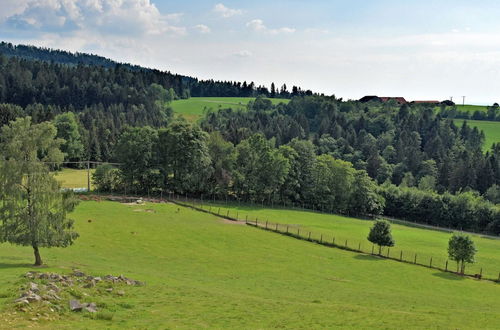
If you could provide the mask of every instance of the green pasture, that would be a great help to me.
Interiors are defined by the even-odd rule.
[[[87,188],[88,184],[88,177],[86,169],[80,169],[64,168],[59,171],[55,172],[55,177],[61,184],[63,188]],[[93,188],[92,179],[92,175],[95,170],[91,168],[90,172],[91,178],[91,189]]]
[[[190,121],[196,121],[204,115],[206,111],[216,111],[220,109],[231,108],[235,110],[245,109],[249,101],[255,100],[255,98],[245,97],[193,97],[188,99],[176,100],[171,103],[171,106],[175,114],[181,115]],[[288,99],[282,99],[275,98],[269,99],[274,104],[290,102]]]
[[[484,151],[490,150],[492,145],[496,143],[500,142],[500,122],[494,121],[471,120],[467,120],[468,125],[471,127],[476,127],[479,129],[484,131],[485,135],[485,142],[483,147]],[[463,124],[464,120],[460,120],[456,119],[456,124],[460,126]]]
[[[97,328],[119,329],[130,328],[148,329],[239,328],[342,328],[497,328],[500,315],[498,308],[499,284],[464,278],[430,269],[326,247],[275,234],[241,224],[229,223],[217,217],[170,204],[129,205],[116,202],[81,202],[73,214],[80,237],[72,247],[40,250],[48,267],[42,269],[67,274],[74,266],[92,275],[121,274],[145,282],[145,286],[127,288],[123,297],[109,295],[97,298],[104,311],[112,315],[112,320],[93,320],[88,314],[65,312],[55,321],[45,321],[41,315],[32,321],[33,315],[16,312],[12,304],[23,281],[21,275],[32,269],[32,248],[0,244],[0,328],[92,329]],[[292,212],[284,212],[283,216],[293,216]],[[289,218],[289,222],[298,222],[298,218]],[[85,297],[91,302],[95,297]],[[264,210],[266,215],[274,212]]]
[[[308,211],[284,209],[263,208],[257,206],[239,205],[234,203],[224,204],[215,204],[211,203],[212,211],[218,212],[220,207],[220,213],[225,216],[229,210],[229,216],[236,217],[244,220],[248,217],[253,222],[256,218],[262,222],[267,221],[280,224],[287,224],[291,232],[307,236],[310,231],[313,238],[319,239],[322,235],[324,241],[332,242],[335,237],[335,244],[344,245],[347,239],[348,247],[357,249],[361,246],[362,251],[371,252],[372,245],[366,238],[373,223],[371,220],[364,220],[336,215]],[[399,258],[403,250],[403,259],[413,262],[416,254],[418,263],[430,264],[431,256],[433,266],[444,268],[447,258],[447,246],[451,234],[445,231],[433,230],[398,224],[393,224],[392,229],[396,245],[389,250],[390,256]],[[466,267],[467,273],[478,274],[483,268],[483,276],[497,279],[500,272],[500,237],[496,239],[473,235],[473,239],[477,247],[476,263]],[[449,261],[449,270],[456,270],[456,263]],[[388,251],[384,249],[382,254],[386,255]],[[205,210],[210,205],[204,205]]]

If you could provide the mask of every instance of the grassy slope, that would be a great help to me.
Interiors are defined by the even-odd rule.
[[[485,135],[485,143],[483,149],[486,151],[491,149],[492,144],[500,142],[500,122],[492,121],[467,120],[469,127],[476,127],[479,129],[484,131]],[[461,126],[464,120],[456,120],[456,125]]]
[[[254,100],[256,98],[220,97],[194,97],[184,100],[179,100],[173,101],[171,105],[175,113],[183,116],[190,121],[195,121],[203,116],[204,113],[204,109],[218,110],[224,108],[242,109],[246,109],[246,106],[250,100]],[[283,102],[288,103],[289,99],[270,99],[274,105]]]
[[[46,270],[68,271],[73,265],[93,274],[122,273],[133,278],[147,282],[147,286],[127,289],[125,297],[109,299],[107,308],[115,312],[113,321],[90,320],[79,314],[69,314],[56,323],[38,323],[47,328],[93,328],[97,327],[118,328],[168,328],[172,327],[189,328],[209,327],[218,328],[269,328],[274,327],[321,328],[490,328],[498,326],[500,314],[497,307],[500,285],[466,279],[428,269],[324,247],[237,224],[227,224],[212,216],[171,205],[128,206],[110,202],[83,202],[73,214],[81,237],[74,246],[64,249],[43,249],[42,253],[47,263],[54,267]],[[22,327],[33,322],[8,313],[7,303],[12,300],[11,293],[20,275],[32,268],[26,265],[32,258],[30,249],[3,244],[0,248],[0,296],[0,318],[4,325]],[[156,213],[138,212],[145,208],[154,209]],[[120,303],[126,302],[131,309],[120,307]]]
[[[331,241],[335,237],[337,243],[344,244],[346,238],[350,247],[358,248],[360,242],[363,250],[370,252],[372,245],[366,239],[369,229],[373,225],[371,221],[326,214],[305,211],[262,208],[236,205],[228,207],[222,204],[217,204],[217,207],[221,207],[221,214],[226,214],[228,209],[234,217],[238,211],[239,217],[244,219],[247,214],[251,220],[255,220],[256,216],[259,220],[293,225],[290,230],[296,232],[298,228],[304,233],[311,230],[313,237],[319,238],[322,233],[325,240]],[[391,249],[391,256],[400,256],[400,251],[403,250],[403,257],[407,260],[413,261],[416,252],[419,262],[429,262],[432,256],[434,265],[443,267],[447,259],[447,245],[450,234],[446,232],[418,228],[401,225],[393,224],[393,235],[397,245]],[[479,273],[483,267],[483,274],[496,279],[500,271],[500,240],[489,239],[474,235],[474,239],[478,252],[476,258],[476,264],[467,267],[467,273]],[[457,266],[453,263],[450,263],[450,270]]]

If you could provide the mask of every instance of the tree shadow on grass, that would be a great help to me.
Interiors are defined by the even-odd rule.
[[[26,263],[4,263],[0,262],[0,270],[4,269],[19,268],[38,268],[40,267],[36,267],[32,264]]]
[[[464,280],[466,278],[463,276],[461,276],[454,273],[446,272],[437,272],[432,275],[434,276],[449,280],[460,281]]]
[[[358,260],[376,261],[380,261],[384,259],[375,255],[368,255],[360,254],[353,257]]]

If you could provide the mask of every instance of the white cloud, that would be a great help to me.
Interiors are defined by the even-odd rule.
[[[238,51],[232,54],[235,56],[240,57],[249,57],[253,55],[250,51],[246,50],[242,50]]]
[[[184,34],[185,28],[176,26],[169,23],[179,21],[182,14],[176,14],[162,15],[154,4],[149,0],[24,0],[24,6],[12,7],[9,14],[3,17],[7,25],[11,27],[31,30],[48,31],[72,32],[78,30],[84,30],[100,32],[108,34],[125,34],[129,35],[142,34],[149,34],[153,35],[165,33]]]
[[[227,7],[223,4],[221,3],[219,3],[215,5],[213,11],[218,14],[225,18],[227,18],[238,15],[241,15],[243,11],[240,9],[232,9]]]
[[[207,34],[211,32],[211,29],[207,26],[203,24],[199,24],[193,27],[200,33],[203,34]]]
[[[274,35],[282,33],[287,34],[293,33],[296,31],[294,28],[284,27],[277,29],[270,29],[265,26],[263,21],[260,19],[254,19],[247,23],[246,26],[250,28],[252,30],[256,32],[259,32]]]

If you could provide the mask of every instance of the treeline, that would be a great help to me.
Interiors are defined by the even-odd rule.
[[[382,212],[384,203],[383,199],[376,191],[376,186],[365,171],[357,171],[350,163],[336,159],[329,155],[316,155],[311,141],[295,139],[288,144],[275,147],[274,141],[265,139],[261,134],[253,134],[236,145],[224,140],[218,132],[208,134],[197,127],[181,121],[175,121],[165,128],[157,129],[145,127],[126,128],[117,143],[114,153],[117,161],[121,164],[117,170],[107,166],[97,168],[94,180],[98,188],[104,190],[135,192],[139,193],[167,191],[224,198],[228,196],[244,201],[293,204],[351,215],[376,215]]]
[[[370,178],[365,170],[356,170],[351,163],[337,159],[328,154],[316,154],[317,149],[310,140],[293,139],[286,144],[277,147],[274,139],[267,140],[262,134],[252,134],[235,145],[223,139],[219,132],[205,133],[197,126],[180,121],[175,121],[165,128],[156,129],[149,127],[127,127],[118,140],[114,152],[116,160],[122,164],[116,168],[110,165],[104,165],[97,168],[93,178],[98,190],[128,193],[158,194],[171,192],[199,197],[250,201],[272,205],[293,205],[318,210],[356,216],[374,216],[382,214],[412,221],[457,229],[498,234],[500,230],[500,211],[495,205],[481,197],[477,192],[464,192],[439,194],[433,191],[394,185],[389,183],[378,185]]]
[[[215,113],[209,113],[201,124],[204,130],[210,132],[219,131],[225,139],[236,145],[255,132],[261,133],[268,139],[273,138],[278,146],[287,143],[296,138],[312,140],[319,154],[326,154],[351,163],[358,170],[366,170],[368,174],[380,184],[387,182],[395,184],[443,193],[473,190],[484,194],[494,184],[500,185],[500,146],[496,146],[486,154],[483,153],[484,133],[476,128],[471,128],[465,123],[458,128],[451,120],[443,118],[434,111],[433,107],[394,106],[370,107],[358,102],[343,102],[332,97],[307,96],[292,99],[288,104],[271,105],[270,101],[258,98],[247,111],[221,110]]]
[[[286,98],[314,94],[309,90],[303,90],[295,85],[289,91],[285,83],[278,89],[273,82],[269,89],[264,86],[258,86],[252,82],[241,82],[204,80],[124,63],[119,63],[103,57],[91,54],[77,53],[25,45],[14,45],[10,43],[0,42],[0,102],[17,104],[23,106],[34,103],[67,107],[71,105],[76,109],[101,103],[105,106],[112,104],[136,105],[143,104],[144,91],[152,84],[158,84],[167,90],[171,88],[176,92],[176,98],[203,97],[255,97],[260,96]]]
[[[500,121],[500,107],[497,102],[491,106],[487,106],[486,111],[476,110],[475,111],[459,110],[456,106],[450,107],[441,107],[440,112],[443,117],[455,119],[477,120]]]

